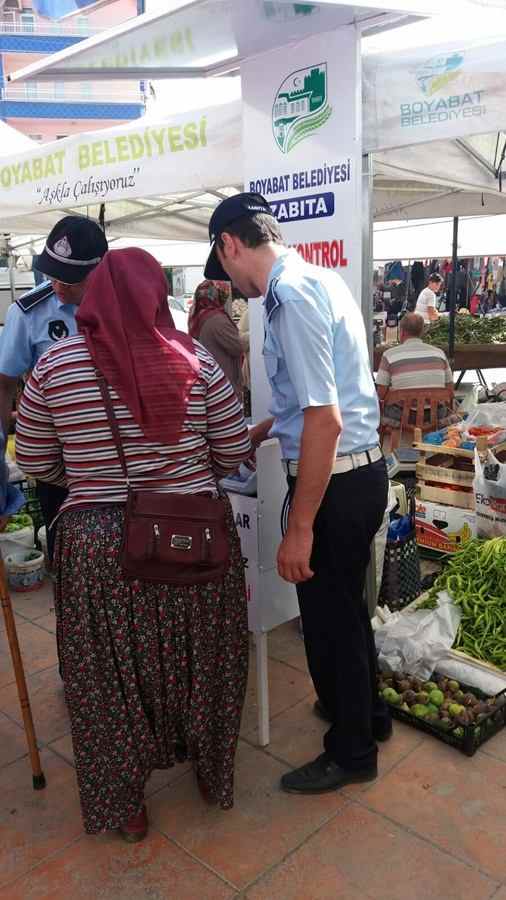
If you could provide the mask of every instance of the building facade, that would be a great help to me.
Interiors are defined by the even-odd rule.
[[[46,142],[72,134],[107,127],[142,116],[145,107],[143,85],[138,82],[30,82],[10,84],[5,77],[10,73],[35,62],[47,55],[64,49],[90,36],[134,17],[144,11],[144,0],[23,0],[4,0],[0,10],[0,118],[33,139]]]

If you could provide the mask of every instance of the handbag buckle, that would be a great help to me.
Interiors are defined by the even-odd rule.
[[[186,551],[191,550],[192,544],[192,537],[184,535],[176,534],[171,535],[170,548],[175,549]]]

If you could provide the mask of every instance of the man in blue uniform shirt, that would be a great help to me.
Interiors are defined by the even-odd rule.
[[[251,438],[256,445],[269,435],[279,438],[292,499],[287,529],[277,556],[280,577],[297,585],[309,668],[319,699],[316,710],[328,718],[331,726],[324,739],[324,752],[314,760],[281,778],[284,791],[309,794],[337,790],[345,784],[373,779],[377,774],[377,742],[392,735],[389,713],[377,690],[375,645],[363,590],[371,543],[381,523],[387,500],[388,481],[384,459],[378,446],[379,409],[369,363],[365,330],[360,310],[339,274],[307,264],[297,253],[284,247],[280,230],[265,199],[255,194],[243,194],[224,200],[215,210],[208,226],[212,248],[205,271],[206,278],[219,280],[228,277],[245,297],[264,296],[264,360],[272,391],[272,419],[252,427]]]
[[[48,280],[20,298],[9,308],[4,327],[0,337],[0,415],[4,430],[8,435],[14,397],[18,379],[33,368],[42,354],[57,341],[76,333],[75,312],[84,295],[87,278],[108,250],[107,241],[101,229],[94,221],[78,216],[67,216],[58,222],[49,234],[43,252],[33,260],[34,268],[45,275]],[[58,486],[37,482],[37,488],[48,537],[48,556],[52,559],[54,535],[49,527],[66,495],[66,491]]]

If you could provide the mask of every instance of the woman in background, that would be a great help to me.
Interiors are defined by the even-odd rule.
[[[189,334],[206,348],[218,363],[232,385],[237,396],[242,402],[243,384],[242,366],[244,347],[237,327],[225,309],[225,305],[231,296],[229,283],[205,280],[196,289],[192,308],[189,316],[188,327]]]
[[[90,277],[77,318],[80,333],[55,345],[40,359],[25,389],[17,424],[17,459],[25,473],[68,488],[69,494],[61,509],[56,539],[56,610],[65,692],[69,713],[84,824],[88,834],[118,828],[128,841],[142,840],[148,828],[143,789],[153,769],[172,767],[177,759],[192,758],[202,793],[225,810],[233,805],[233,769],[247,675],[247,610],[241,550],[228,500],[220,498],[227,508],[231,560],[221,582],[178,587],[124,577],[120,560],[127,487],[98,384],[97,371],[106,379],[119,429],[131,487],[168,494],[217,494],[217,479],[237,468],[250,452],[250,442],[240,407],[231,385],[209,353],[188,336],[174,330],[167,302],[167,285],[161,266],[147,253],[138,249],[109,251]]]

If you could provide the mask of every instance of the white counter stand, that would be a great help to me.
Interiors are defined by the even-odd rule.
[[[299,611],[295,587],[283,581],[277,574],[276,557],[281,537],[281,513],[287,490],[286,476],[281,467],[279,446],[277,440],[267,440],[257,450],[257,476],[258,486],[257,497],[249,497],[238,494],[229,493],[234,513],[245,562],[248,597],[248,614],[249,628],[255,637],[257,678],[259,744],[263,747],[269,743],[268,647],[268,631],[298,616]]]

